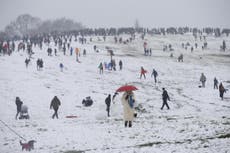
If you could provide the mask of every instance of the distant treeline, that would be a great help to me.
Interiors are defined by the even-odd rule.
[[[224,35],[229,36],[230,29],[224,28],[223,29],[219,28],[215,28],[209,27],[200,29],[198,28],[183,27],[175,28],[177,27],[161,28],[147,28],[135,27],[137,28],[132,27],[110,28],[96,28],[96,29],[84,27],[81,23],[72,21],[72,20],[64,18],[57,19],[52,21],[51,20],[43,21],[39,18],[33,17],[27,14],[17,16],[17,19],[8,25],[3,32],[0,32],[0,41],[12,40],[16,40],[21,39],[27,37],[27,38],[32,37],[38,37],[50,35],[69,35],[94,36],[92,35],[99,36],[109,36],[107,35],[113,36],[123,34],[133,34],[138,33],[142,34],[161,35],[166,35],[171,34],[175,35],[178,34],[182,35],[187,33],[191,33],[195,36],[206,34],[209,35],[213,35],[217,37]]]
[[[210,35],[212,34],[218,37],[224,34],[228,36],[230,33],[230,29],[211,28],[206,28],[200,29],[196,28],[182,27],[177,28],[173,27],[167,28],[151,28],[153,29],[145,28],[138,28],[128,27],[125,27],[121,28],[100,28],[94,29],[90,28],[86,28],[78,30],[66,32],[69,33],[70,35],[70,33],[82,35],[84,36],[89,35],[103,36],[110,35],[130,34],[140,33],[141,34],[165,35],[170,34],[180,34],[182,35],[188,33],[192,33],[195,35],[200,35],[205,34]]]
[[[125,28],[97,28],[96,29],[90,28],[84,28],[77,30],[70,30],[66,29],[66,31],[55,31],[43,32],[35,31],[37,32],[32,32],[28,34],[20,36],[19,35],[9,36],[5,32],[1,32],[0,35],[0,39],[1,41],[6,40],[16,40],[24,38],[22,37],[26,37],[43,36],[52,35],[52,36],[62,35],[66,35],[87,36],[114,36],[122,34],[132,34],[130,35],[137,33],[141,34],[160,35],[178,35],[178,34],[182,35],[188,33],[193,33],[193,35],[197,36],[205,34],[208,35],[213,35],[219,38],[222,34],[223,35],[229,36],[230,33],[230,29],[210,28],[203,28],[203,29],[184,27],[183,29],[182,27],[178,28],[171,27],[169,28],[155,28],[151,29],[147,28],[140,28],[136,29],[136,28],[129,27]]]

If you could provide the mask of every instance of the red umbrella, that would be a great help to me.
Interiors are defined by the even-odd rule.
[[[138,90],[135,86],[131,85],[126,85],[124,86],[123,86],[117,89],[116,92],[130,91],[137,90]]]

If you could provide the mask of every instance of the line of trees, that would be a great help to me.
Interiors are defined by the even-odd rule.
[[[54,20],[50,20],[42,21],[40,18],[34,17],[28,14],[25,14],[18,16],[15,21],[11,22],[10,24],[6,26],[4,31],[2,32],[0,32],[0,39],[6,40],[9,39],[17,39],[21,38],[25,36],[31,36],[44,33],[46,34],[50,33],[54,31],[59,32],[64,32],[68,30],[69,31],[83,29],[84,27],[81,23],[77,22],[74,22],[74,21],[70,19],[62,18]]]
[[[31,37],[37,35],[46,35],[51,33],[62,34],[71,34],[84,35],[82,36],[89,35],[94,35],[101,36],[110,35],[129,34],[133,34],[137,33],[146,34],[165,35],[170,34],[180,34],[182,35],[188,33],[193,33],[193,35],[198,35],[203,34],[214,35],[217,37],[224,35],[229,36],[230,32],[230,29],[225,28],[225,29],[216,28],[208,27],[202,29],[196,28],[183,27],[175,28],[177,27],[161,28],[154,28],[150,29],[148,28],[144,28],[140,26],[138,20],[136,20],[133,27],[111,28],[96,28],[98,29],[88,28],[84,27],[81,23],[68,19],[62,18],[54,20],[50,20],[42,21],[40,18],[34,17],[28,14],[25,14],[18,16],[16,20],[12,22],[6,27],[4,32],[0,32],[0,40],[5,40],[20,39],[24,37]]]

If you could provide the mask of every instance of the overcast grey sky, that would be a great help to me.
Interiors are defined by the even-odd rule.
[[[138,19],[140,24],[145,27],[158,27],[181,26],[204,27],[208,26],[217,27],[225,27],[230,28],[230,0],[0,0],[0,30],[3,30],[5,26],[15,19],[18,15],[28,13],[44,20],[47,19],[53,19],[61,17],[66,17],[81,22],[88,27],[110,27],[133,26],[135,19]]]

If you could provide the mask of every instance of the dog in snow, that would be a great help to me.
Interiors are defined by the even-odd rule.
[[[22,147],[22,152],[25,148],[26,151],[32,151],[30,150],[34,149],[34,143],[37,141],[33,140],[31,140],[26,143],[22,143],[20,140],[20,144]]]

